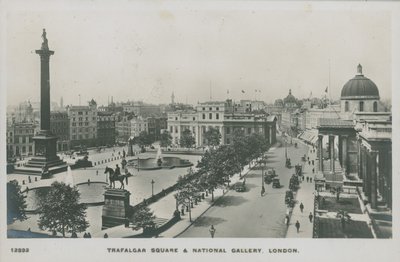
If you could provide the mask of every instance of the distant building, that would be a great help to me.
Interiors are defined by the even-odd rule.
[[[163,130],[167,130],[168,126],[167,125],[167,118],[165,117],[149,117],[148,119],[147,117],[148,127],[148,132],[150,136],[154,139],[154,141],[160,140],[160,136]]]
[[[116,123],[115,118],[116,118],[113,112],[98,112],[97,115],[97,145],[99,146],[114,145],[116,141]]]
[[[70,122],[70,137],[71,149],[78,146],[82,146],[91,147],[96,146],[97,142],[97,103],[92,99],[87,106],[68,106],[67,109],[68,115]]]
[[[54,111],[50,113],[50,129],[52,133],[58,137],[57,142],[57,151],[65,151],[70,150],[70,123],[67,112]]]
[[[179,146],[180,136],[184,130],[190,130],[195,139],[197,148],[207,145],[205,134],[210,128],[215,128],[221,133],[221,144],[230,144],[232,140],[231,137],[233,130],[239,128],[244,130],[246,135],[256,133],[262,134],[269,143],[275,143],[276,139],[276,126],[277,118],[265,115],[258,115],[252,112],[252,105],[244,100],[240,103],[235,103],[230,99],[223,101],[212,101],[200,103],[196,106],[196,110],[177,111],[168,113],[168,117],[167,122],[168,126],[168,130],[171,134],[174,146]]]
[[[19,157],[24,156],[28,156],[33,155],[34,151],[34,147],[33,138],[34,134],[38,131],[38,123],[32,122],[19,122],[21,123],[14,122],[11,126],[7,127],[7,148],[8,156],[11,157],[17,156]]]
[[[130,126],[131,128],[130,133],[130,137],[137,137],[141,134],[140,133],[144,132],[148,133],[148,120],[141,117],[135,117],[130,120],[131,124]]]
[[[116,139],[121,142],[127,142],[128,140],[131,136],[131,130],[132,126],[131,119],[133,119],[133,114],[123,113],[125,114],[120,114],[115,125],[116,127],[116,135],[117,133]]]

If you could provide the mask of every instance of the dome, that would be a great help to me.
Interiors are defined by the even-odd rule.
[[[379,91],[375,83],[369,79],[365,77],[362,73],[362,66],[359,64],[357,68],[358,74],[353,78],[348,81],[343,87],[341,93],[341,99],[379,99]]]
[[[292,103],[297,103],[297,99],[292,95],[291,90],[290,88],[288,96],[285,98],[284,97],[284,102],[285,104]]]

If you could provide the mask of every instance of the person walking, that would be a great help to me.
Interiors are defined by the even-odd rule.
[[[212,224],[209,230],[211,237],[211,238],[215,238],[214,237],[216,230]]]
[[[300,225],[299,221],[297,220],[295,224],[296,230],[297,228],[297,233],[299,233]]]
[[[302,202],[301,201],[300,208],[301,212],[303,213],[304,206]]]
[[[314,169],[313,167],[312,172],[315,173],[315,168]]]
[[[261,196],[264,196],[265,192],[265,188],[263,185],[261,191]]]
[[[310,213],[309,216],[310,223],[312,223],[313,216],[311,211]]]
[[[306,180],[308,183],[309,181],[309,177],[307,175]]]
[[[312,183],[312,177],[310,177],[310,183]]]

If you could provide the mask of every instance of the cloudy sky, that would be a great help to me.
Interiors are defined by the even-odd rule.
[[[391,96],[391,15],[385,11],[373,10],[318,8],[305,4],[299,9],[287,9],[265,4],[244,5],[220,2],[214,5],[196,4],[191,5],[177,4],[166,4],[161,1],[154,1],[149,4],[137,3],[128,3],[122,6],[95,5],[86,0],[83,4],[50,6],[46,9],[37,7],[11,8],[7,11],[5,36],[7,104],[14,104],[24,100],[39,101],[40,61],[34,50],[40,48],[42,28],[46,28],[50,48],[56,52],[51,58],[51,98],[58,103],[63,95],[64,104],[78,104],[79,93],[83,103],[93,98],[100,104],[106,104],[109,97],[114,96],[114,101],[139,100],[154,103],[168,103],[173,91],[177,101],[193,103],[209,100],[211,94],[213,100],[227,99],[227,89],[232,99],[254,99],[256,89],[261,91],[256,98],[270,102],[287,95],[289,88],[296,97],[322,96],[326,87],[330,84],[330,96],[335,99],[339,97],[342,86],[356,74],[356,66],[361,62],[364,74],[378,85],[382,99]]]

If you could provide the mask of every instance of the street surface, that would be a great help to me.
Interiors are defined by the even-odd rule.
[[[223,197],[220,198],[211,208],[195,221],[191,227],[178,237],[210,237],[209,229],[212,224],[216,230],[215,237],[261,237],[282,238],[286,237],[287,227],[285,224],[285,216],[287,209],[284,200],[285,193],[288,188],[290,176],[295,172],[294,165],[300,163],[304,165],[300,157],[307,153],[308,147],[302,144],[298,143],[298,149],[288,144],[288,156],[290,159],[293,167],[289,169],[285,167],[285,147],[272,148],[268,153],[267,168],[274,168],[283,186],[279,189],[272,188],[272,184],[269,185],[265,184],[266,189],[266,193],[262,198],[261,193],[261,178],[262,170],[258,168],[251,170],[246,177],[246,192],[238,192],[231,190]]]

